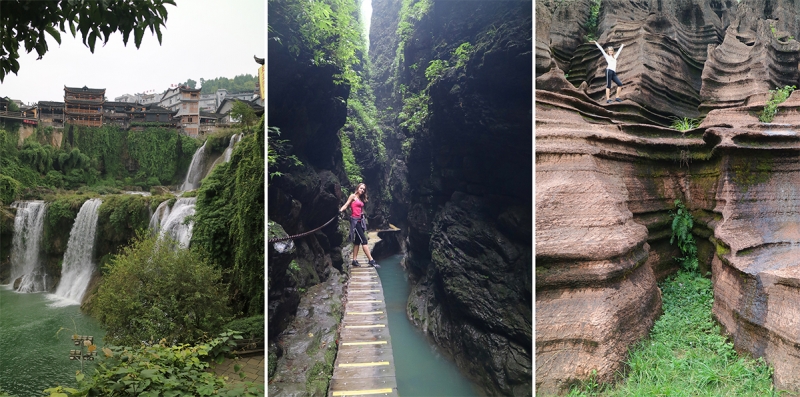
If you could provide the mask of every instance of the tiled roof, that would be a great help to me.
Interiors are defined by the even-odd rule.
[[[88,88],[85,86],[81,88],[69,87],[64,86],[64,90],[68,92],[83,93],[95,93],[104,94],[106,90],[105,88],[99,89],[94,89]]]

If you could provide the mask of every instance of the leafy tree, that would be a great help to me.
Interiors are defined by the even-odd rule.
[[[184,84],[185,85],[191,88],[191,89],[195,89],[197,83],[198,82],[192,79],[188,79]]]
[[[235,76],[232,80],[226,77],[220,77],[210,80],[200,79],[201,89],[201,94],[208,94],[215,93],[217,89],[225,89],[232,93],[241,92],[251,92],[255,90],[257,78],[249,73]]]
[[[256,116],[253,108],[243,101],[236,100],[234,104],[230,113],[232,119],[238,120],[243,126],[248,127],[252,126],[256,120]]]
[[[45,32],[61,44],[61,32],[67,33],[67,26],[74,38],[80,32],[84,43],[93,52],[98,38],[102,39],[104,45],[115,31],[120,31],[123,36],[123,41],[126,46],[132,31],[135,45],[139,49],[145,30],[149,28],[157,37],[160,44],[162,39],[161,28],[167,20],[167,11],[165,4],[175,5],[174,0],[156,0],[144,1],[112,0],[90,1],[58,0],[50,1],[19,0],[17,1],[0,1],[0,31],[4,32],[0,44],[0,82],[9,72],[18,73],[20,66],[18,62],[20,45],[24,43],[24,48],[28,52],[35,50],[41,58],[48,50]]]
[[[203,255],[195,251],[177,248],[177,243],[168,239],[159,240],[155,237],[140,235],[114,259],[106,269],[106,274],[90,310],[107,330],[106,341],[114,344],[137,345],[143,341],[156,341],[164,339],[170,344],[197,342],[208,333],[217,333],[230,317],[230,311],[226,304],[225,286],[221,282],[221,272],[206,261]]]

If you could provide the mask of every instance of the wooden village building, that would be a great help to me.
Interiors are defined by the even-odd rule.
[[[192,89],[184,85],[182,86],[174,87],[167,90],[164,94],[159,105],[178,113],[174,116],[180,119],[180,127],[184,134],[194,137],[197,137],[199,133],[200,121],[199,103],[200,99],[200,89]]]
[[[64,102],[39,101],[37,105],[38,107],[38,116],[40,125],[45,127],[50,126],[56,128],[60,128],[64,126]]]
[[[64,107],[65,123],[88,126],[101,126],[103,123],[103,112],[102,108],[105,101],[105,89],[90,89],[85,86],[82,88],[74,88],[64,86]]]

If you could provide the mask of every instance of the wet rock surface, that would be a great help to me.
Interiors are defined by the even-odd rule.
[[[325,396],[328,385],[328,377],[332,371],[333,360],[335,356],[339,322],[342,315],[342,291],[346,277],[337,270],[329,267],[328,274],[325,282],[310,287],[302,297],[291,322],[279,335],[270,342],[270,361],[275,360],[274,364],[270,362],[268,394],[276,396]]]

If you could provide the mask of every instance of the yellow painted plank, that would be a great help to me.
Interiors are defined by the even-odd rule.
[[[355,363],[347,363],[339,364],[339,367],[359,367],[380,366],[387,366],[391,364],[387,361],[383,361],[381,362],[377,362]]]
[[[334,391],[332,396],[362,395],[388,393],[392,393],[393,389],[388,388],[386,389],[379,389],[363,390],[341,391]]]
[[[379,284],[379,282],[375,281],[371,282],[357,281],[353,281],[349,283],[352,284],[356,284],[360,285],[369,284]]]
[[[344,314],[363,315],[367,315],[382,314],[385,312],[381,311],[375,311],[371,312],[347,312]]]
[[[385,327],[385,324],[375,324],[371,325],[346,325],[345,328],[380,328]]]
[[[379,303],[383,301],[381,300],[351,300],[353,301],[348,301],[348,303]]]
[[[349,292],[380,292],[380,290],[378,289],[350,289]]]
[[[367,342],[345,342],[341,344],[345,346],[368,345],[387,344],[387,341],[371,341]]]

